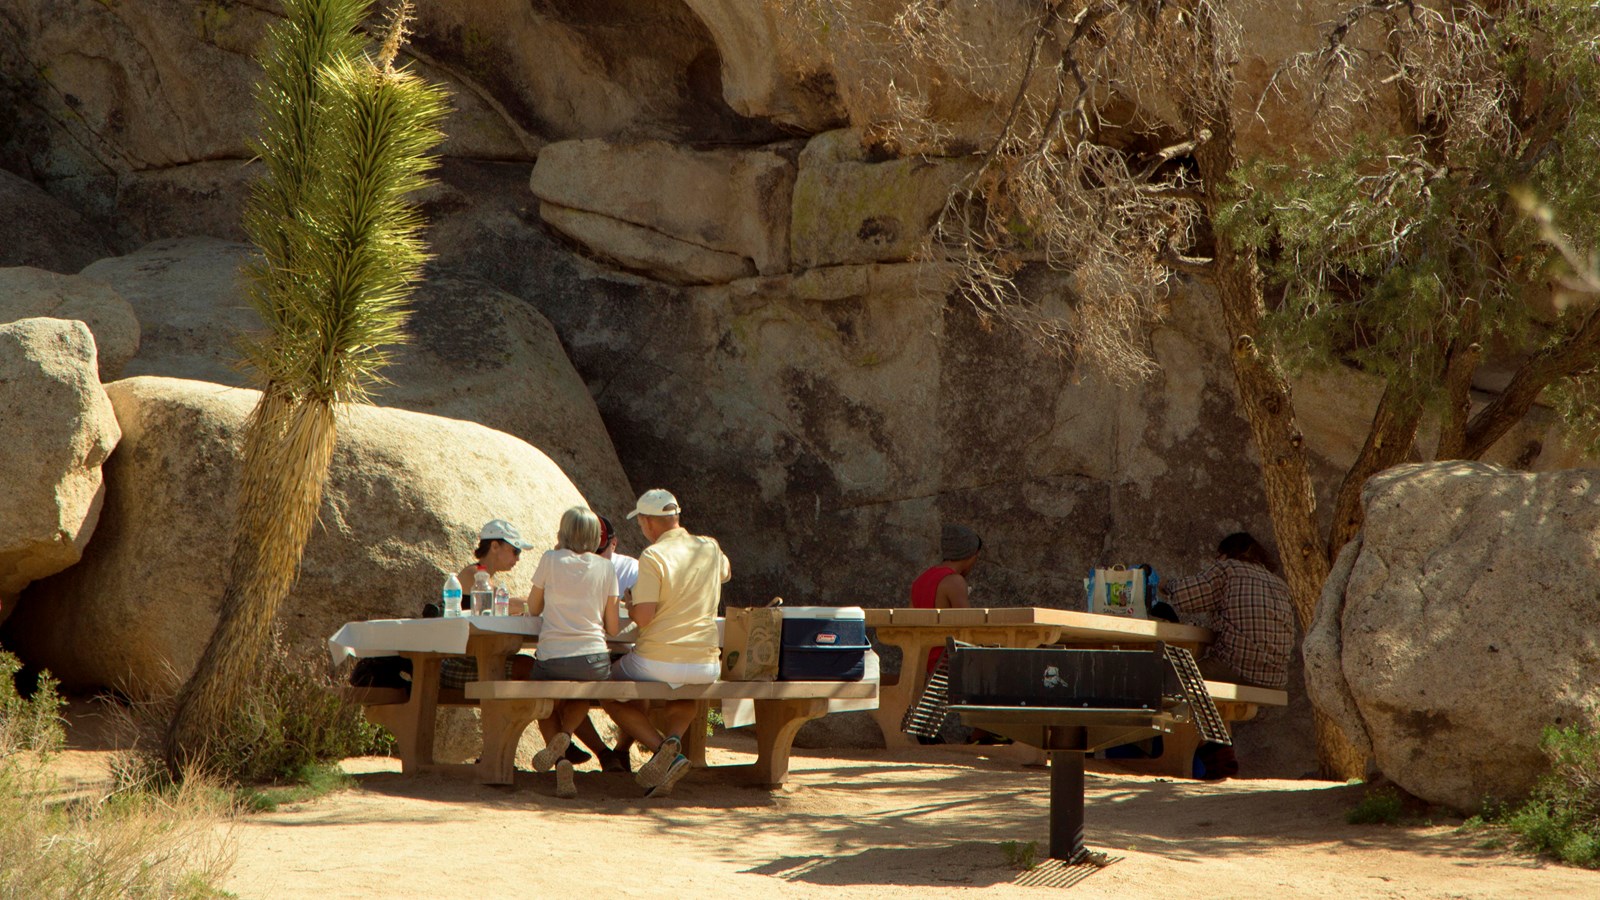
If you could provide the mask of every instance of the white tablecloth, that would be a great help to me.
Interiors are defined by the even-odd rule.
[[[471,629],[535,636],[540,632],[541,618],[534,616],[466,616],[451,618],[415,618],[350,622],[341,627],[328,641],[331,658],[335,666],[348,657],[390,656],[403,651],[465,654]]]

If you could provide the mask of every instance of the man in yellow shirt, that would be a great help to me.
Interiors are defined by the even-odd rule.
[[[715,539],[691,534],[680,525],[681,506],[671,492],[656,488],[643,494],[628,518],[636,518],[650,546],[638,557],[639,576],[628,605],[630,618],[639,628],[634,650],[616,662],[613,677],[619,680],[651,681],[675,684],[716,682],[720,671],[720,644],[716,621],[722,586],[731,576],[730,562]],[[650,797],[666,795],[689,768],[689,761],[681,754],[681,738],[695,717],[695,700],[672,700],[665,703],[665,735],[650,722],[645,701],[610,702],[603,706],[626,734],[655,752],[635,775]]]

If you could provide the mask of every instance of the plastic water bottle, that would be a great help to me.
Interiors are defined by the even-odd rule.
[[[462,587],[456,575],[451,573],[445,581],[442,594],[443,617],[459,617],[461,613]]]
[[[498,617],[503,617],[509,615],[509,591],[503,586],[497,586],[494,591],[494,596],[493,605],[494,615]]]
[[[472,591],[472,609],[476,615],[485,616],[493,615],[493,592],[487,571],[479,570],[475,575]]]

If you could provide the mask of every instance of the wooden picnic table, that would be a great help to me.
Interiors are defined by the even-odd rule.
[[[473,771],[487,784],[509,784],[517,741],[526,725],[549,714],[550,700],[562,698],[666,700],[671,698],[694,699],[699,706],[695,723],[684,736],[684,754],[697,766],[705,766],[705,716],[711,702],[720,701],[727,726],[756,725],[759,749],[756,771],[766,784],[781,784],[787,773],[788,751],[795,732],[804,721],[833,712],[876,707],[878,690],[876,656],[870,656],[869,677],[859,682],[721,682],[677,688],[649,683],[512,682],[502,680],[507,658],[524,648],[536,646],[541,620],[538,616],[464,617],[452,618],[381,620],[347,623],[329,639],[330,654],[336,665],[347,656],[400,656],[412,662],[411,688],[352,688],[351,697],[364,706],[369,719],[388,728],[396,737],[396,752],[405,774],[433,771]],[[476,706],[485,709],[484,750],[477,766],[445,766],[434,763],[433,750],[438,706]],[[448,656],[475,656],[480,677],[465,690],[444,690],[439,687],[440,662]],[[631,646],[631,630],[627,629],[609,642],[614,650]]]
[[[1093,648],[1111,648],[1160,642],[1183,647],[1198,655],[1214,639],[1209,629],[1166,622],[1047,608],[1018,607],[1004,608],[920,609],[912,608],[866,609],[866,626],[875,629],[877,646],[894,645],[902,651],[900,674],[896,682],[882,682],[875,717],[889,749],[915,747],[915,741],[900,730],[905,711],[920,695],[927,678],[926,662],[930,649],[944,646],[948,637],[973,644],[1025,648],[1059,645]]]

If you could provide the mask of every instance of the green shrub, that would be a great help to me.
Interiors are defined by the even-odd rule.
[[[1546,727],[1541,739],[1541,748],[1550,760],[1550,770],[1539,779],[1529,797],[1519,805],[1509,805],[1486,799],[1482,812],[1464,823],[1463,829],[1491,831],[1485,846],[1512,846],[1519,850],[1547,855],[1573,865],[1600,869],[1600,735],[1578,726],[1564,728]]]
[[[1350,824],[1378,824],[1393,825],[1399,822],[1403,809],[1403,799],[1399,791],[1392,787],[1386,786],[1368,791],[1353,809],[1347,812],[1346,821]]]
[[[1032,870],[1037,864],[1038,846],[1036,841],[1021,842],[1015,841],[1005,841],[1000,843],[1000,848],[1005,858],[1007,865],[1022,870]]]
[[[92,900],[129,897],[178,898],[193,900],[226,896],[217,886],[231,865],[231,846],[218,824],[231,809],[230,795],[198,776],[179,788],[121,790],[108,796],[83,798],[79,789],[69,796],[44,767],[48,754],[64,746],[63,702],[49,676],[41,676],[32,697],[24,699],[16,693],[13,679],[20,666],[15,656],[0,650],[0,900],[51,898]]]
[[[293,655],[278,647],[264,654],[263,670],[246,699],[222,733],[221,743],[210,756],[210,776],[236,785],[252,787],[267,784],[305,784],[308,774],[351,756],[389,754],[393,741],[386,731],[366,721],[359,705],[345,701],[340,684],[329,673],[324,659]],[[164,763],[159,754],[162,734],[172,715],[173,697],[162,697],[128,706],[128,728],[135,733],[135,752],[117,762],[117,779],[128,785],[166,782]],[[256,805],[246,794],[246,805]]]
[[[292,657],[280,651],[270,655],[261,684],[236,714],[217,759],[222,777],[243,784],[301,781],[306,771],[352,756],[386,754],[393,739],[364,718],[360,705],[346,702],[322,659]]]
[[[1541,748],[1552,763],[1550,771],[1540,778],[1526,802],[1515,808],[1486,810],[1483,822],[1503,827],[1515,836],[1513,845],[1523,850],[1548,855],[1570,864],[1590,868],[1600,868],[1600,735],[1579,726],[1565,728],[1547,727],[1542,735]]]
[[[38,677],[37,686],[31,697],[25,699],[16,691],[15,678],[23,666],[13,654],[0,649],[0,756],[8,756],[17,751],[31,751],[42,754],[54,753],[64,745],[65,733],[61,710],[64,704],[57,691],[57,683],[46,671]]]

